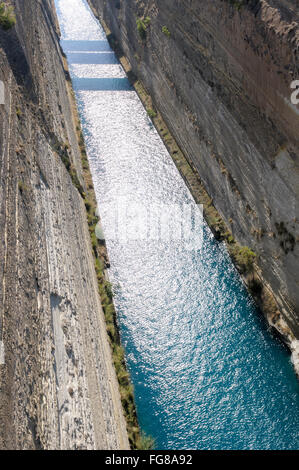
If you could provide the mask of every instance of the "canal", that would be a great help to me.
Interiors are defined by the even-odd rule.
[[[134,387],[139,422],[143,430],[154,437],[157,449],[298,449],[299,423],[299,402],[298,385],[289,355],[282,344],[271,334],[246,291],[223,245],[216,242],[205,222],[201,223],[202,243],[194,239],[192,243],[183,242],[180,221],[172,209],[189,206],[193,227],[198,218],[199,210],[135,92],[131,87],[121,66],[110,48],[103,30],[84,0],[55,0],[62,34],[62,45],[67,57],[83,128],[95,189],[111,262],[110,275],[115,291],[115,301],[122,340]],[[169,236],[161,236],[161,223],[171,228]],[[143,237],[139,228],[146,228]]]

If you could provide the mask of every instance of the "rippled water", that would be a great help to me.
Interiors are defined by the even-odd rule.
[[[134,385],[139,419],[143,430],[155,437],[158,449],[298,449],[299,419],[298,385],[287,351],[270,333],[248,296],[223,246],[217,243],[205,224],[202,250],[187,250],[182,244],[147,241],[124,243],[107,240],[111,264],[110,276],[116,288],[116,303],[123,342]],[[93,16],[85,0],[56,0],[63,40],[62,45],[67,55],[83,126],[91,168],[104,229],[108,240],[115,223],[108,204],[123,196],[148,208],[167,203],[194,203],[190,194],[147,115],[135,92],[131,88],[122,69],[111,50],[101,27]]]

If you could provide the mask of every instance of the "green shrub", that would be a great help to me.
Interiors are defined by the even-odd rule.
[[[154,449],[155,445],[155,441],[152,437],[145,434],[146,433],[141,433],[141,435],[136,444],[137,450],[150,450]]]
[[[75,168],[72,167],[69,171],[72,181],[73,184],[79,192],[82,198],[84,199],[85,195],[84,189],[83,188],[79,180],[78,175],[75,169]]]
[[[89,163],[87,159],[86,157],[85,159],[85,156],[82,152],[82,164],[83,170],[89,170]]]
[[[165,26],[163,26],[162,29],[163,34],[164,34],[168,37],[172,36],[171,35],[171,34],[167,27]]]
[[[85,206],[88,213],[90,211],[92,207],[92,203],[88,200],[85,200]]]
[[[13,7],[4,3],[5,2],[1,2],[0,5],[0,26],[6,31],[12,28],[16,23],[16,18],[15,16]]]
[[[147,108],[147,113],[150,118],[153,119],[157,116],[157,114],[153,109],[149,108],[148,110]]]
[[[254,9],[260,2],[260,0],[228,0],[228,1],[235,9],[239,11],[242,7],[247,5],[249,8]]]
[[[113,287],[111,283],[107,281],[106,280],[105,287],[105,288],[107,295],[111,301],[113,298]]]
[[[137,30],[141,39],[144,40],[145,40],[146,36],[146,32],[148,25],[149,27],[150,21],[151,21],[149,17],[145,17],[147,18],[138,18],[136,21],[137,26]]]
[[[28,186],[23,182],[21,181],[18,182],[18,187],[21,194],[22,194],[29,190]]]
[[[236,252],[235,257],[238,264],[244,273],[248,273],[252,271],[253,267],[253,264],[256,257],[256,254],[246,246],[245,246],[243,247],[242,247]]]
[[[229,3],[233,5],[235,9],[240,10],[240,9],[243,5],[243,4],[242,0],[241,1],[235,0],[229,0]]]

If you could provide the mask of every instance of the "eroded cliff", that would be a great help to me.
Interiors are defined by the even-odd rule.
[[[204,185],[214,204],[237,241],[241,244],[249,247],[256,253],[255,270],[263,285],[254,283],[261,297],[270,322],[278,328],[290,344],[299,372],[298,340],[299,336],[298,203],[299,190],[298,147],[299,115],[297,106],[291,102],[291,82],[299,78],[298,55],[299,47],[298,4],[296,0],[281,1],[269,0],[229,1],[181,0],[89,0],[91,5],[110,30],[113,43],[123,51],[135,74],[142,82],[188,160],[195,166]]]
[[[111,449],[128,448],[128,441],[119,392],[98,291],[84,202],[77,188],[83,186],[81,158],[63,56],[60,49],[53,0],[14,0],[17,21],[16,27],[9,31],[0,31],[0,78],[5,84],[5,104],[0,106],[0,234],[1,238],[0,249],[0,332],[5,351],[5,363],[0,365],[0,448],[8,449]]]

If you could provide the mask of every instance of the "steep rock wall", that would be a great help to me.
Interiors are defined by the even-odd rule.
[[[298,202],[299,190],[298,148],[299,108],[291,103],[291,82],[299,77],[298,56],[299,50],[298,1],[252,0],[242,2],[194,0],[89,0],[90,4],[108,26],[131,65],[134,73],[143,83],[186,156],[195,166],[216,207],[239,242],[250,247],[258,254],[257,265],[264,283],[271,289],[282,315],[281,330],[285,320],[295,336],[299,338]],[[149,17],[143,33],[138,32],[136,20]]]
[[[0,336],[5,349],[5,363],[0,365],[0,449],[111,449],[128,448],[128,438],[101,305],[99,298],[84,203],[61,159],[62,148],[81,179],[81,160],[63,62],[63,57],[60,50],[53,0],[14,0],[17,19],[17,27],[7,32],[0,31],[0,79],[5,83],[5,104],[0,106]]]

